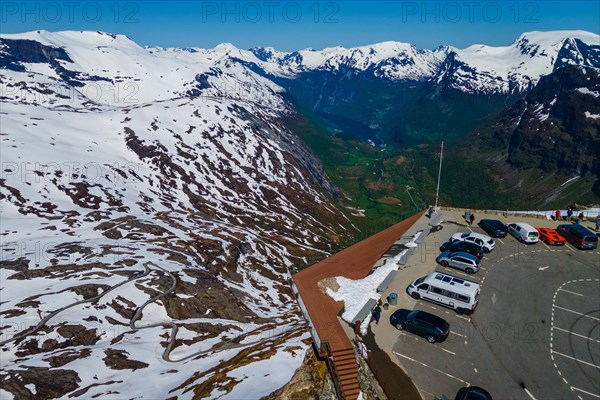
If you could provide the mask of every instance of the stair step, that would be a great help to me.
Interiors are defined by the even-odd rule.
[[[355,351],[353,350],[347,351],[343,350],[345,351],[341,351],[333,353],[331,354],[335,357],[336,356],[341,356],[355,354]]]
[[[336,367],[342,365],[349,364],[349,363],[353,364],[357,364],[357,362],[355,358],[346,358],[348,359],[336,360],[335,359],[334,364]]]
[[[360,390],[360,387],[358,382],[354,383],[350,383],[344,386],[343,390],[346,391],[350,391],[356,389],[356,390]]]
[[[341,375],[345,373],[348,374],[348,373],[352,373],[356,374],[356,372],[358,369],[358,368],[352,365],[345,365],[335,369],[338,375]]]
[[[360,391],[360,390],[355,391],[357,392],[345,393],[344,394],[344,398],[347,400],[354,400],[358,399],[358,398]]]
[[[340,382],[344,382],[348,383],[353,382],[358,382],[358,375],[356,374],[347,374],[349,375],[339,376],[338,375],[338,379]]]
[[[356,356],[353,354],[347,354],[349,355],[335,356],[333,357],[334,363],[335,363],[346,360],[356,360]]]
[[[357,386],[356,388],[348,389],[349,390],[343,389],[343,393],[346,398],[356,398],[360,392],[360,388]]]
[[[342,377],[338,377],[340,382],[342,383],[342,387],[343,386],[354,383],[358,383],[358,376],[355,374],[351,375],[350,375]]]
[[[353,354],[355,353],[354,348],[350,348],[348,349],[344,349],[332,351],[332,355],[347,354]]]
[[[336,371],[338,376],[351,374],[356,375],[358,374],[358,368],[354,368],[353,366],[347,365],[335,370]]]
[[[334,361],[335,360],[340,359],[354,358],[356,357],[355,353],[349,353],[347,354],[338,354],[333,356]]]

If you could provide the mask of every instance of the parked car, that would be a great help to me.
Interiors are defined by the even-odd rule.
[[[495,247],[495,241],[489,236],[473,232],[457,232],[451,236],[450,241],[464,241],[477,244],[483,248],[484,252],[488,253],[492,251]]]
[[[557,226],[557,232],[565,238],[568,242],[572,244],[576,247],[580,249],[596,249],[598,245],[598,236],[593,232],[586,228],[581,225],[575,224],[566,224]]]
[[[508,229],[506,225],[499,220],[489,219],[483,219],[479,221],[478,225],[486,232],[492,237],[498,238],[502,238],[506,237],[508,233]]]
[[[397,309],[390,317],[390,323],[398,329],[411,332],[426,338],[428,342],[432,343],[439,342],[443,342],[448,336],[450,331],[448,322],[441,318],[426,312],[417,310],[413,311],[405,309]]]
[[[474,386],[470,386],[468,387],[464,387],[458,390],[455,400],[493,400],[491,394],[484,389],[480,387]]]
[[[536,227],[535,229],[538,231],[540,239],[547,244],[556,246],[565,245],[566,239],[562,236],[554,229],[550,228]]]
[[[539,239],[539,234],[537,230],[529,224],[525,223],[508,223],[508,229],[509,233],[522,243],[537,243]]]
[[[453,253],[448,251],[445,251],[439,255],[436,259],[436,261],[445,267],[451,267],[465,271],[468,274],[472,274],[479,271],[480,267],[480,260],[475,256],[468,253],[462,252],[457,252]]]
[[[450,242],[451,241],[443,243],[439,250],[442,252],[446,251],[455,252],[465,252],[475,256],[479,259],[483,258],[484,254],[483,248],[479,244],[464,241],[460,241]]]

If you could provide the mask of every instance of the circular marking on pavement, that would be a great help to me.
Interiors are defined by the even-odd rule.
[[[571,392],[576,392],[574,386],[569,385],[569,383],[560,370],[557,364],[554,356],[553,343],[554,335],[553,335],[555,327],[554,326],[555,312],[556,298],[559,291],[561,291],[564,286],[572,283],[583,282],[592,282],[590,281],[600,282],[600,279],[593,279],[588,278],[584,279],[577,279],[568,281],[563,283],[559,287],[555,292],[553,296],[551,316],[550,333],[550,351],[549,349],[551,359],[556,370],[566,385],[570,386]],[[578,398],[583,400],[580,395],[577,395]],[[599,396],[593,395],[597,398]]]

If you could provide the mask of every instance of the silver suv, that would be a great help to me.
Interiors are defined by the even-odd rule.
[[[472,274],[480,270],[480,260],[475,256],[468,253],[462,252],[454,252],[444,251],[437,257],[436,261],[440,264],[445,267],[451,267],[465,271],[468,274]]]

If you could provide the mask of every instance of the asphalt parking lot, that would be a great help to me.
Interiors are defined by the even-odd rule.
[[[451,400],[461,386],[473,385],[485,387],[495,399],[583,399],[600,399],[600,250],[582,251],[569,246],[551,247],[541,242],[530,245],[521,244],[510,236],[496,240],[496,249],[484,257],[481,270],[473,275],[467,275],[458,270],[436,266],[434,270],[476,281],[482,286],[479,305],[471,317],[457,314],[452,310],[421,300],[403,302],[417,309],[427,311],[446,319],[451,325],[451,334],[445,342],[431,345],[424,338],[408,333],[396,331],[397,337],[391,351],[424,396],[429,399],[446,394]],[[434,268],[437,248],[455,232],[471,230],[485,234],[478,226],[467,227],[459,218],[447,218],[441,229],[428,237],[420,254],[421,262]],[[554,227],[555,222],[520,218],[533,225]],[[409,297],[403,290],[399,295]]]

